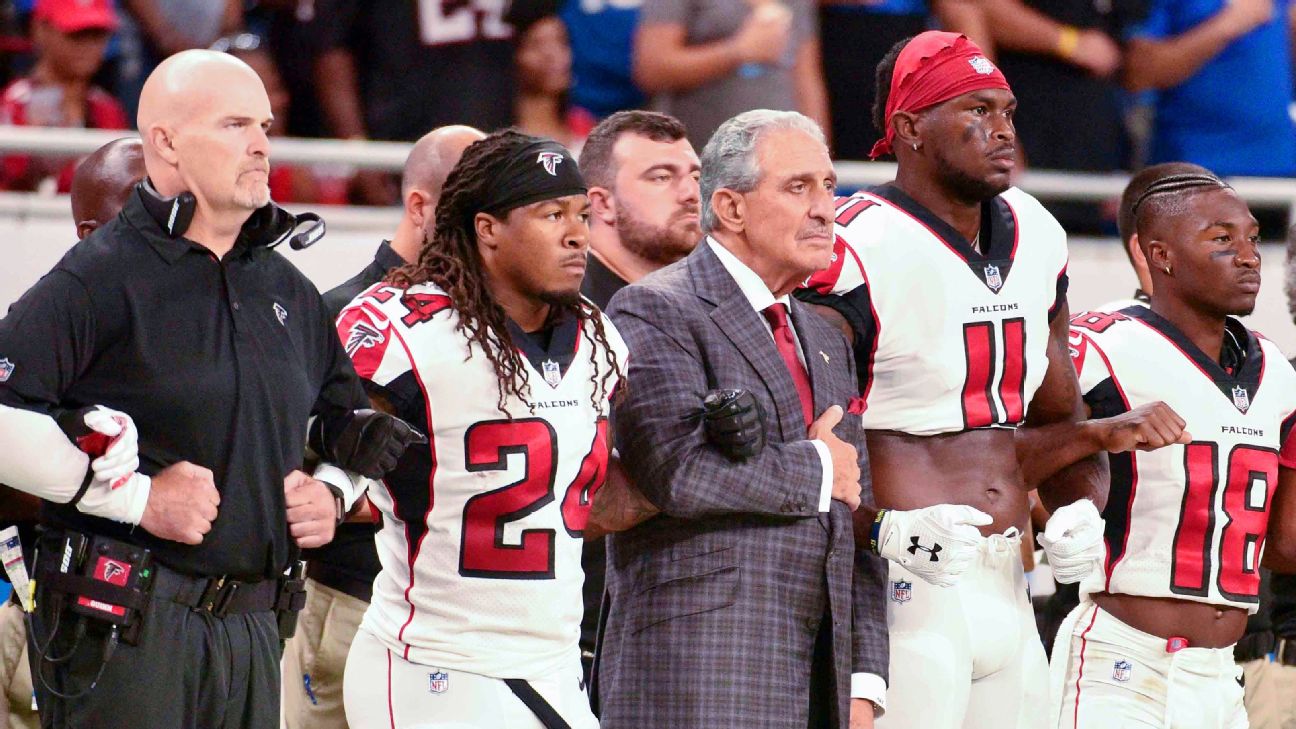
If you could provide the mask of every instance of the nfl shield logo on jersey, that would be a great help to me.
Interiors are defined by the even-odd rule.
[[[558,363],[552,360],[545,360],[542,364],[543,372],[543,376],[546,382],[552,387],[558,387],[561,381],[561,371]]]
[[[1243,386],[1233,386],[1232,393],[1233,403],[1238,410],[1244,413],[1248,410],[1250,405],[1248,392]],[[0,365],[2,365],[3,361],[0,361]]]
[[[911,600],[912,596],[912,583],[908,581],[892,581],[890,591],[890,599],[894,602],[901,604],[905,603]]]
[[[4,382],[8,380],[14,371],[15,366],[11,361],[5,358],[0,360],[0,382]]]
[[[1112,677],[1115,681],[1122,682],[1128,682],[1132,673],[1132,665],[1129,661],[1122,659],[1117,659],[1114,664]]]
[[[445,671],[439,671],[430,672],[428,677],[429,683],[429,692],[435,694],[440,694],[445,692],[448,688],[448,675]]]
[[[999,267],[993,264],[987,264],[984,269],[985,282],[990,289],[997,293],[1002,286],[1002,279]]]

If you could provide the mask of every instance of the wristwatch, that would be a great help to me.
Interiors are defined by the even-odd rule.
[[[345,496],[341,489],[335,485],[327,482],[323,482],[327,487],[334,497],[336,510],[335,525],[341,525],[346,519],[348,515],[345,503]]]

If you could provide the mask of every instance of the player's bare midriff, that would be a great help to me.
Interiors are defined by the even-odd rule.
[[[1153,597],[1106,593],[1095,593],[1090,597],[1096,605],[1128,625],[1143,632],[1163,638],[1182,637],[1191,647],[1224,648],[1234,644],[1244,635],[1248,614],[1244,609],[1162,597]]]
[[[981,530],[986,535],[1002,533],[1013,525],[1024,532],[1028,522],[1028,498],[1017,462],[1013,431],[1006,429],[985,429],[929,436],[918,436],[893,431],[867,430],[867,441],[873,492],[879,505],[902,510],[926,507],[938,504],[963,504],[972,506],[992,516],[995,522]]]

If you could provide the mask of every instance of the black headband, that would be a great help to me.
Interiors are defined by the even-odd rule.
[[[489,181],[478,209],[502,215],[513,209],[533,203],[587,192],[587,187],[573,155],[555,140],[538,140],[519,149]]]

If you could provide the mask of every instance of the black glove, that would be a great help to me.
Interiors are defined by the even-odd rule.
[[[710,391],[703,400],[706,440],[733,461],[740,461],[757,456],[765,446],[765,428],[763,414],[757,400],[748,390],[723,389]]]
[[[395,466],[400,457],[410,445],[426,443],[427,437],[409,424],[394,416],[370,409],[358,409],[336,417],[319,416],[313,423],[308,438],[309,447],[325,461],[372,479],[380,479]]]

